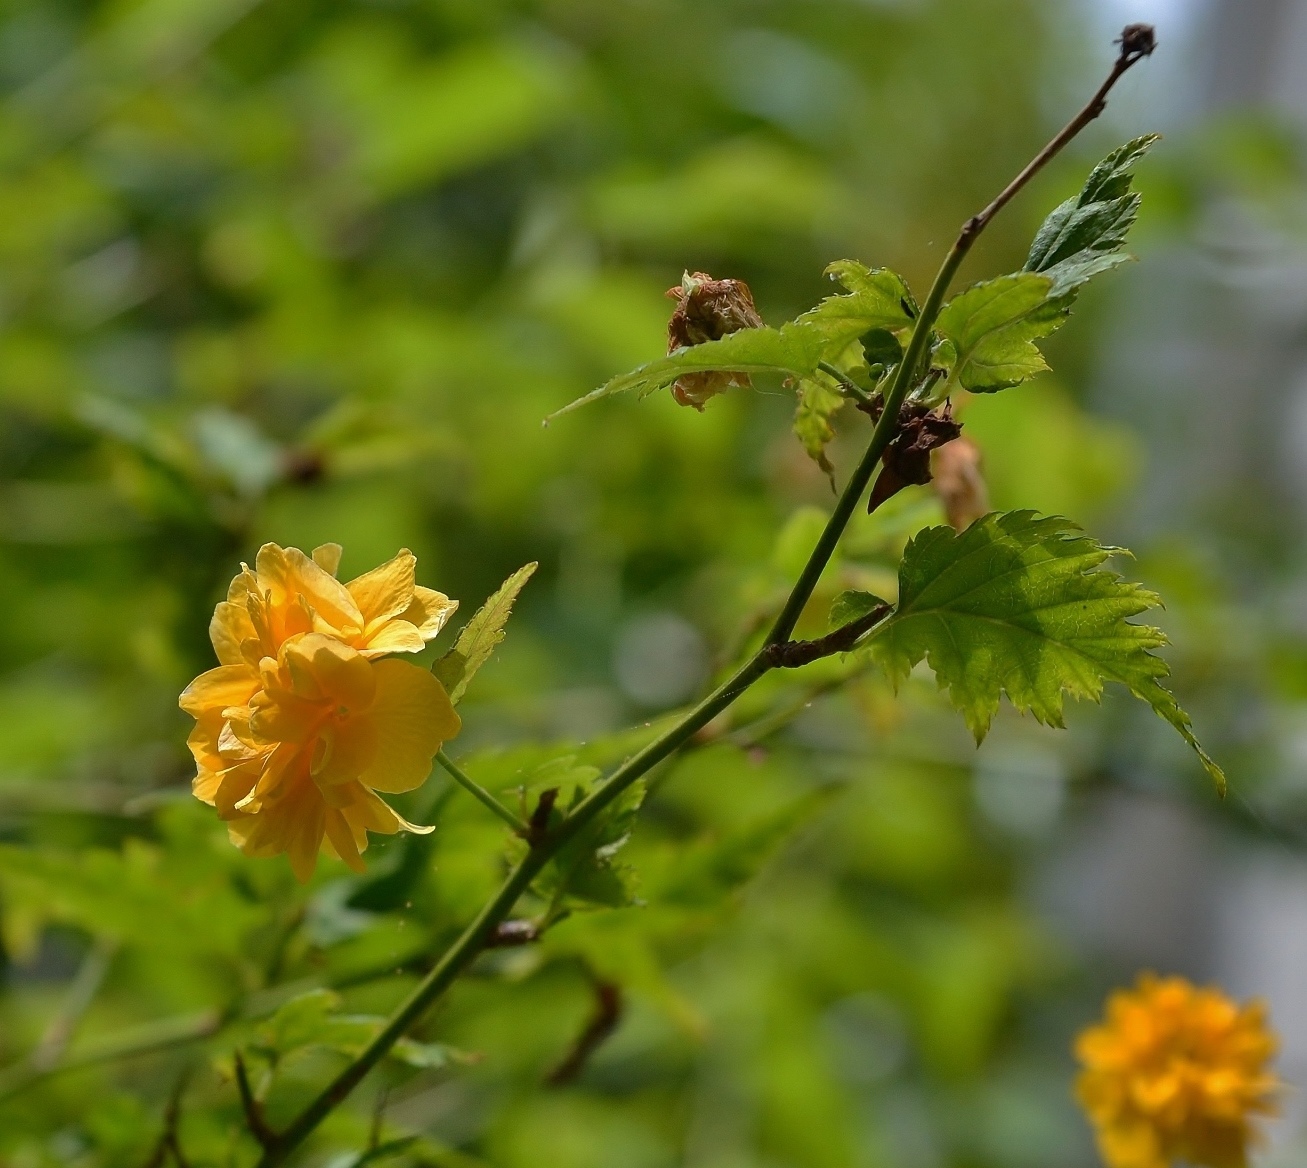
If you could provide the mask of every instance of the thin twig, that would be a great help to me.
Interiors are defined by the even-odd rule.
[[[100,937],[95,941],[83,960],[58,1011],[50,1022],[29,1059],[30,1066],[35,1073],[47,1072],[59,1062],[83,1017],[100,989],[119,944],[115,938]]]
[[[180,1145],[178,1129],[180,1119],[182,1099],[191,1074],[192,1068],[188,1065],[179,1074],[172,1091],[165,1112],[162,1132],[144,1168],[162,1168],[167,1156],[171,1152],[178,1168],[188,1168],[188,1163]]]
[[[1091,122],[1105,110],[1108,94],[1123,75],[1135,64],[1152,54],[1156,47],[1155,29],[1148,24],[1133,24],[1126,27],[1118,41],[1120,52],[1111,72],[1087,104],[1031,161],[999,194],[992,202],[964,226],[962,234],[973,240],[1009,201]]]
[[[384,1086],[378,1091],[374,1106],[367,1147],[368,1153],[375,1153],[381,1144],[385,1113],[388,1102],[390,1090],[388,1086]]]
[[[274,1151],[280,1143],[280,1137],[268,1124],[261,1104],[252,1091],[245,1063],[241,1051],[236,1051],[234,1057],[235,1078],[239,1096],[249,1131],[264,1149],[266,1154]]]
[[[825,361],[818,362],[818,368],[838,383],[845,395],[852,398],[861,405],[869,405],[872,400],[870,395],[832,364]]]
[[[620,986],[615,983],[597,979],[593,983],[595,1002],[593,1013],[567,1053],[548,1075],[546,1079],[547,1084],[554,1087],[566,1085],[576,1079],[593,1053],[616,1029],[620,1022],[623,1010],[623,998]]]
[[[890,604],[883,603],[864,615],[849,622],[821,638],[766,645],[763,651],[770,665],[775,668],[798,668],[823,658],[852,650],[862,638],[884,619],[891,610]]]
[[[507,824],[520,836],[528,837],[531,829],[525,822],[480,785],[473,780],[454,763],[442,748],[435,757],[441,765],[459,785]]]
[[[76,1056],[63,1058],[56,1064],[43,1069],[32,1069],[29,1059],[7,1068],[0,1075],[0,1103],[50,1077],[111,1061],[160,1053],[166,1050],[214,1036],[229,1019],[219,1010],[208,1010],[201,1013],[165,1019],[111,1035],[89,1046]]]

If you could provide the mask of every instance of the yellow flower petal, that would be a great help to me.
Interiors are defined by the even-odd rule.
[[[336,543],[326,543],[315,548],[311,554],[314,562],[331,576],[336,577],[343,549],[341,545]]]
[[[342,723],[327,726],[318,737],[310,767],[310,773],[330,805],[339,806],[341,801],[333,795],[331,789],[356,780],[371,766],[378,754],[377,730],[373,721],[366,717],[353,717]]]
[[[256,558],[256,568],[260,589],[271,592],[274,609],[284,606],[290,607],[302,596],[313,611],[339,629],[361,628],[364,622],[356,604],[344,586],[297,548],[282,548],[275,544],[264,544]]]
[[[376,692],[375,668],[360,653],[336,639],[319,633],[310,633],[289,642],[283,647],[282,656],[293,680],[295,692],[311,700],[326,700],[353,711],[361,711],[372,705]]]
[[[259,687],[259,679],[256,673],[246,665],[225,664],[202,674],[189,684],[179,697],[179,706],[186,712],[197,718],[206,711],[246,704]]]
[[[368,625],[393,618],[406,610],[414,600],[416,557],[407,549],[403,549],[389,561],[348,583],[346,587]]]
[[[375,762],[360,778],[363,783],[374,790],[397,793],[415,789],[426,779],[434,756],[440,746],[458,733],[461,723],[443,686],[429,671],[400,660],[388,659],[373,664],[377,686],[376,700],[366,716],[375,726],[378,746]]]
[[[452,600],[443,593],[418,585],[414,590],[414,597],[410,607],[400,614],[400,618],[416,626],[425,640],[431,640],[438,634],[458,607],[458,600]]]
[[[239,665],[246,662],[241,647],[244,641],[255,638],[256,633],[244,602],[238,604],[227,601],[217,603],[209,628],[210,639],[220,663],[224,665]]]
[[[373,791],[360,785],[356,789],[355,801],[340,809],[346,818],[356,829],[386,834],[394,834],[402,830],[413,834],[426,835],[435,831],[434,826],[423,826],[412,824],[397,813]]]
[[[367,869],[360,855],[360,849],[356,841],[353,829],[339,809],[328,807],[325,813],[325,828],[331,851],[356,872],[363,872]]]
[[[402,619],[387,620],[374,631],[370,631],[366,637],[366,646],[361,649],[362,654],[370,658],[394,652],[417,652],[422,650],[426,643],[421,632],[412,624]]]

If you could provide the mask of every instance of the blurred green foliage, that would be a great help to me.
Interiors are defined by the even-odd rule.
[[[1078,69],[1081,50],[1060,6],[1030,1],[701,5],[672,0],[9,0],[0,11],[0,893],[4,943],[0,1030],[0,1163],[17,1167],[145,1165],[159,1140],[173,1087],[184,1080],[179,1135],[192,1165],[252,1162],[232,1079],[232,1049],[243,1045],[273,1126],[294,1113],[466,922],[500,880],[507,832],[468,796],[435,777],[402,808],[436,834],[374,842],[364,878],[326,861],[306,891],[282,863],[242,858],[210,810],[190,800],[178,690],[213,660],[204,634],[213,602],[260,543],[343,543],[345,579],[411,546],[423,581],[474,607],[522,562],[541,561],[504,643],[468,693],[455,758],[510,802],[561,754],[579,768],[611,764],[728,658],[804,559],[831,499],[826,479],[787,433],[792,402],[774,383],[716,400],[702,416],[658,397],[599,405],[540,429],[543,416],[663,349],[668,287],[688,268],[749,280],[765,319],[781,321],[820,297],[824,264],[843,254],[901,269],[920,290],[957,225],[996,191],[1047,135],[1043,68]],[[895,700],[884,681],[849,662],[767,681],[711,736],[657,775],[621,862],[635,906],[569,914],[537,944],[493,950],[312,1144],[336,1168],[358,1164],[380,1099],[390,1162],[457,1166],[744,1165],[999,1168],[1093,1162],[1069,1101],[1066,1044],[1083,984],[1073,959],[1023,906],[1030,838],[976,801],[971,741],[926,683]],[[1057,375],[967,407],[965,422],[985,453],[994,503],[1095,519],[1131,482],[1141,456],[1133,436],[1075,404],[1092,337],[1083,320],[1052,348]],[[912,491],[855,530],[801,633],[816,632],[840,589],[891,590],[897,552],[937,505]],[[972,265],[1019,267],[1034,225],[1100,151],[1092,140],[999,221]],[[1051,759],[1051,783],[1097,771],[1104,723],[1087,719],[1068,743],[1012,719],[985,756]],[[549,1086],[609,985],[621,987],[619,1024],[570,1082]],[[861,419],[840,418],[832,459],[843,469]]]

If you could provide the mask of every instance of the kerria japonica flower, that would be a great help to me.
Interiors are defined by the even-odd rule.
[[[1276,1039],[1268,1028],[1264,1005],[1255,1002],[1240,1006],[1216,989],[1198,989],[1183,979],[1142,975],[1134,989],[1111,995],[1103,1022],[1081,1033],[1075,1051],[1084,1068],[1076,1092],[1095,1128],[1100,1151],[1109,1168],[1170,1168],[1178,1163],[1206,1168],[1246,1168],[1249,1147],[1258,1137],[1251,1123],[1255,1116],[1274,1114],[1279,1081],[1267,1067],[1276,1050]]]
[[[245,564],[212,617],[210,637],[221,665],[198,676],[181,695],[180,705],[197,723],[188,740],[197,768],[192,791],[227,821],[230,839],[248,855],[262,857],[286,853],[299,881],[309,880],[322,850],[361,872],[369,832],[431,831],[407,822],[377,794],[408,792],[424,783],[440,745],[457,734],[461,723],[442,684],[429,671],[386,654],[418,651],[441,630],[458,603],[415,582],[416,557],[405,549],[385,564],[343,585],[335,577],[342,549],[333,543],[316,549],[311,558],[297,549],[266,544],[258,552],[253,571]]]

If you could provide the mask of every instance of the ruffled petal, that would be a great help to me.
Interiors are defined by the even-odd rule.
[[[293,681],[296,694],[311,700],[324,700],[352,711],[365,710],[373,704],[377,685],[372,664],[357,651],[333,637],[313,632],[289,643],[282,649],[282,656]]]
[[[432,833],[435,829],[434,825],[426,826],[412,824],[401,816],[372,791],[360,786],[353,802],[340,809],[348,821],[357,831],[370,831],[382,834],[395,834],[402,830],[413,834],[424,835]]]
[[[313,561],[328,574],[335,577],[337,574],[343,550],[342,545],[335,543],[327,543],[314,548],[311,554]]]
[[[346,587],[368,625],[388,620],[404,612],[414,600],[416,557],[407,549],[403,549],[389,561],[348,583]]]
[[[366,869],[356,842],[353,830],[341,811],[335,808],[328,807],[325,812],[325,831],[332,851],[352,869],[356,872],[363,873]]]
[[[422,650],[426,643],[422,634],[414,625],[403,619],[387,620],[374,631],[369,631],[365,639],[365,646],[360,649],[363,655],[370,658],[396,652],[417,652]]]
[[[416,626],[425,640],[431,640],[438,634],[459,606],[459,601],[451,599],[441,592],[418,585],[414,589],[413,603],[401,614],[399,618]]]
[[[284,549],[272,543],[263,545],[256,558],[256,568],[260,589],[271,592],[274,609],[289,608],[302,596],[315,613],[337,629],[362,628],[364,621],[356,604],[344,586],[296,547]]]
[[[443,743],[458,734],[461,723],[443,686],[429,671],[400,660],[388,659],[373,664],[377,687],[376,700],[366,716],[376,729],[377,753],[374,761],[360,779],[369,788],[390,793],[404,792],[420,786],[429,773],[433,757]]]
[[[316,743],[309,772],[330,804],[339,806],[339,799],[334,797],[332,789],[356,780],[373,764],[378,752],[377,732],[374,723],[366,717],[356,717],[324,729]]]
[[[209,628],[210,639],[220,663],[224,665],[240,665],[246,663],[241,647],[243,642],[255,637],[256,633],[243,599],[240,603],[225,601],[217,603]]]
[[[181,709],[195,717],[199,717],[205,711],[246,704],[258,688],[259,680],[257,673],[246,665],[229,664],[220,666],[205,672],[193,680],[180,695],[179,702]]]

